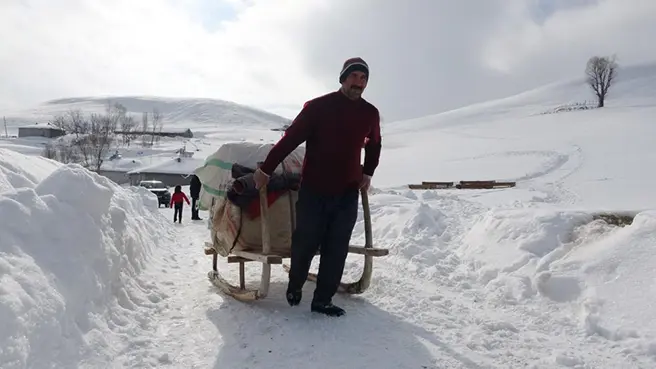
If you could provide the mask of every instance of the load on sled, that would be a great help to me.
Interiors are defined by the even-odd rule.
[[[251,301],[265,298],[268,293],[272,264],[283,264],[283,259],[291,257],[292,234],[295,227],[295,210],[305,149],[301,147],[296,148],[274,171],[267,186],[257,190],[254,185],[253,174],[259,163],[263,162],[273,145],[248,142],[225,143],[213,154],[207,158],[204,166],[194,171],[202,183],[199,204],[200,208],[209,212],[208,226],[210,230],[211,241],[205,243],[205,255],[212,255],[212,269],[208,274],[209,281],[222,291],[240,301]],[[349,245],[349,253],[363,255],[364,265],[362,274],[358,281],[341,283],[338,292],[359,295],[369,287],[372,273],[373,257],[386,256],[389,250],[373,247],[370,211],[366,190],[361,192],[365,232],[365,246]],[[262,263],[261,281],[258,289],[247,289],[245,281],[245,265],[248,261]],[[218,257],[226,258],[228,263],[239,264],[239,286],[230,283],[218,269]],[[316,282],[316,273],[309,273],[308,280]],[[288,272],[290,268],[282,266]]]

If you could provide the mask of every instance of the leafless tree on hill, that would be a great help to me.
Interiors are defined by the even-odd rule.
[[[154,107],[152,114],[153,119],[152,120],[151,144],[151,147],[154,143],[156,139],[158,143],[159,141],[159,135],[156,134],[160,132],[161,132],[162,126],[161,128],[162,122],[162,116],[158,109]]]
[[[49,123],[53,126],[62,130],[67,134],[74,134],[76,139],[83,135],[87,134],[90,128],[88,120],[84,116],[80,109],[72,109],[67,112],[63,115],[58,115]]]
[[[126,115],[120,120],[120,129],[123,143],[129,148],[130,144],[134,137],[137,124],[133,117],[134,116]]]
[[[50,145],[44,149],[43,155],[65,163],[72,162],[78,163],[87,168],[98,171],[101,167],[105,156],[115,141],[116,131],[119,124],[127,119],[126,110],[122,105],[108,103],[104,114],[92,114],[87,119],[80,110],[72,110],[63,115],[56,116],[50,124],[63,130],[67,134],[74,136],[60,138],[56,146]]]
[[[94,166],[95,171],[99,171],[104,161],[104,158],[107,154],[115,140],[115,134],[120,122],[126,118],[127,109],[121,105],[108,103],[105,114],[91,114],[91,134],[87,136],[89,141],[89,145],[92,156],[92,160],[89,164]]]
[[[604,57],[594,56],[589,59],[586,66],[586,80],[588,84],[592,89],[597,97],[599,108],[604,107],[607,94],[615,79],[617,71],[616,56],[608,57]]]
[[[142,147],[147,147],[148,145],[148,141],[147,139],[146,132],[148,132],[149,123],[148,114],[147,112],[143,112],[142,115],[141,129],[140,131]]]
[[[81,156],[75,152],[76,148],[70,144],[69,144],[64,141],[59,141],[56,143],[47,143],[42,152],[42,156],[51,159],[58,161],[65,164],[68,163],[74,163],[81,162]]]
[[[138,133],[137,127],[137,123],[132,115],[129,115],[126,108],[119,104],[115,105],[117,111],[118,117],[118,125],[120,128],[120,135],[121,135],[123,144],[129,147],[131,142],[136,138]]]
[[[57,156],[58,156],[57,150],[53,144],[49,143],[47,144],[46,144],[42,152],[42,156],[49,159],[57,160]]]

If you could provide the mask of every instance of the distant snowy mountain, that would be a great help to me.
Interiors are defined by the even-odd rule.
[[[155,108],[162,114],[165,126],[172,128],[191,128],[195,131],[210,131],[214,128],[258,128],[271,129],[278,128],[290,123],[289,119],[258,109],[228,101],[213,99],[170,98],[147,96],[117,96],[115,97],[78,97],[66,98],[48,101],[36,107],[12,113],[7,115],[8,126],[13,127],[25,124],[44,123],[55,115],[64,113],[73,109],[79,109],[86,113],[97,112],[103,112],[108,101],[121,104],[140,121],[142,112],[152,113]]]

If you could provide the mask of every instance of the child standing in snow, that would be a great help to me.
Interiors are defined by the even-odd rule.
[[[183,205],[183,201],[186,201],[189,206],[190,202],[184,192],[182,192],[180,185],[175,186],[173,195],[171,197],[170,206],[173,207],[175,203],[174,212],[174,224],[177,220],[181,224],[182,217]]]

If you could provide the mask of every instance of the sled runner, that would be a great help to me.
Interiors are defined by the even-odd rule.
[[[247,180],[256,166],[257,160],[263,160],[271,146],[241,142],[224,144],[213,157],[208,158],[205,166],[195,171],[203,184],[201,192],[201,206],[206,207],[210,214],[209,224],[212,242],[205,242],[205,255],[212,255],[212,270],[207,273],[209,281],[224,293],[240,301],[253,301],[265,298],[268,294],[271,276],[271,265],[283,264],[283,259],[291,257],[291,236],[295,227],[295,206],[297,191],[294,175],[300,173],[304,151],[301,147],[290,154],[276,170],[278,177],[272,175],[269,185],[257,190],[251,187]],[[372,228],[367,191],[360,191],[365,232],[365,242],[363,246],[349,245],[349,254],[363,255],[364,265],[362,276],[355,282],[340,282],[338,292],[350,294],[361,294],[369,287],[373,270],[373,258],[388,255],[389,250],[373,247]],[[247,288],[245,265],[251,262],[262,263],[260,284],[258,288]],[[239,264],[239,284],[235,285],[226,279],[219,269],[218,264],[219,257],[225,258],[228,264]],[[250,197],[244,199],[235,194],[235,182],[243,183],[242,197],[248,192]],[[316,282],[317,274],[310,273],[307,280]],[[232,178],[226,179],[228,170]],[[283,265],[284,270],[290,272],[287,266]],[[242,160],[233,160],[240,156]]]

